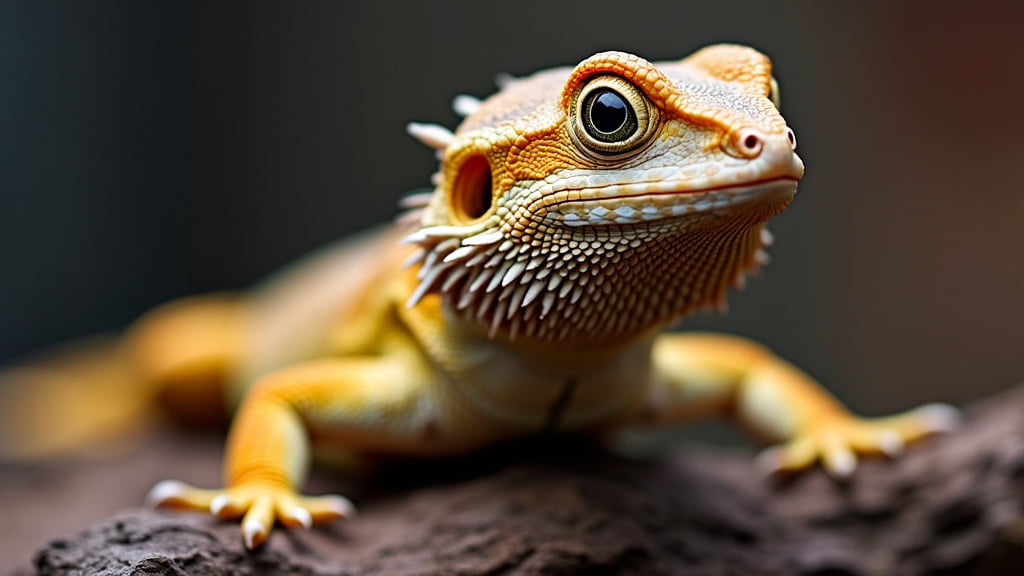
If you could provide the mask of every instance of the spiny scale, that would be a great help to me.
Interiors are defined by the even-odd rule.
[[[437,124],[417,123],[409,123],[407,126],[407,133],[415,138],[429,147],[439,151],[445,150],[455,139],[454,133],[446,127]]]
[[[724,307],[726,290],[735,285],[745,273],[758,269],[764,238],[759,226],[700,232],[658,233],[635,238],[588,242],[587,249],[549,241],[537,246],[512,242],[501,233],[500,222],[493,221],[486,225],[429,227],[410,234],[406,241],[421,246],[419,283],[406,305],[413,307],[428,293],[440,293],[454,310],[485,325],[492,336],[503,333],[509,337],[554,340],[570,338],[604,338],[649,328],[654,321],[667,322],[700,308]],[[599,247],[606,256],[594,258]],[[666,287],[660,290],[645,289],[654,286]]]
[[[465,117],[470,116],[478,110],[481,104],[481,100],[470,95],[460,94],[453,99],[452,106],[453,111],[460,116]]]

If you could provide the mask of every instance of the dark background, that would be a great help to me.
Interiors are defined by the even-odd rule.
[[[121,328],[147,308],[183,294],[245,287],[318,245],[394,216],[396,199],[427,182],[434,165],[432,153],[403,134],[408,120],[455,123],[449,102],[456,93],[488,95],[496,73],[524,74],[542,67],[574,63],[599,50],[622,49],[653,59],[678,58],[709,42],[749,43],[774,57],[785,113],[798,137],[807,172],[794,205],[774,222],[773,264],[742,293],[733,295],[728,317],[698,317],[688,325],[737,332],[765,342],[821,379],[862,412],[886,412],[929,400],[963,401],[1024,380],[1024,184],[1024,83],[1020,9],[1006,3],[916,2],[656,2],[347,3],[337,2],[161,3],[126,0],[118,2],[3,2],[0,11],[0,364],[74,337]]]

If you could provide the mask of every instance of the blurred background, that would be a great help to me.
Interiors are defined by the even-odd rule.
[[[333,2],[161,3],[126,1],[8,1],[0,5],[0,365],[81,336],[120,329],[153,305],[187,294],[246,287],[317,246],[393,216],[400,196],[426,184],[435,164],[432,153],[403,133],[409,120],[455,124],[449,101],[458,93],[487,96],[498,73],[524,74],[551,65],[570,65],[599,50],[622,49],[653,59],[676,59],[709,42],[750,43],[775,59],[785,116],[796,131],[807,172],[794,205],[774,222],[773,263],[743,292],[732,295],[730,315],[696,317],[685,326],[738,332],[766,343],[816,376],[861,412],[881,413],[929,400],[965,401],[1024,380],[1024,113],[1020,5],[1008,2],[680,2],[351,3]]]

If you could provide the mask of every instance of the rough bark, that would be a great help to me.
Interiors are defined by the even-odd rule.
[[[53,541],[34,555],[34,570],[43,575],[239,574],[468,575],[564,574],[871,575],[1024,574],[1024,386],[968,408],[964,428],[948,436],[924,442],[895,462],[865,461],[852,481],[839,485],[817,470],[783,480],[766,480],[753,468],[749,451],[727,452],[682,448],[651,460],[632,460],[570,442],[540,442],[500,448],[478,456],[446,462],[406,463],[385,469],[348,487],[362,509],[357,519],[304,532],[278,531],[264,548],[252,554],[242,549],[237,524],[218,522],[203,515],[132,509],[101,521],[81,533]],[[184,458],[180,444],[163,442],[154,460]],[[207,463],[219,448],[210,443],[200,460]],[[337,490],[320,477],[315,488]]]

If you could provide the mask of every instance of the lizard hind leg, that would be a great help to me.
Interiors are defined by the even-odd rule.
[[[36,460],[79,452],[115,448],[124,440],[135,437],[159,418],[158,405],[175,420],[189,425],[227,427],[226,386],[238,362],[246,320],[245,307],[241,298],[227,295],[213,295],[180,300],[158,308],[142,317],[123,336],[109,335],[99,336],[62,346],[20,364],[0,370],[0,461]]]
[[[177,300],[157,308],[140,318],[128,331],[124,342],[143,378],[153,386],[158,404],[176,421],[192,427],[226,427],[230,414],[228,387],[233,379],[243,353],[248,315],[244,298],[234,294],[211,294]]]

